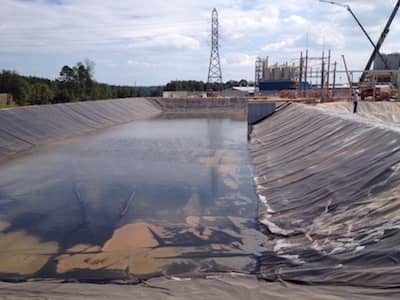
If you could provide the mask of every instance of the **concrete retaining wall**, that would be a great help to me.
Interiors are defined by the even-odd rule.
[[[248,124],[252,125],[257,123],[272,115],[275,111],[276,107],[276,103],[248,103]]]
[[[145,99],[121,99],[97,101],[25,107],[0,111],[0,158],[5,155],[11,153],[25,150],[37,145],[54,140],[58,140],[69,137],[90,132],[99,129],[140,119],[143,119],[158,115],[162,111],[151,102]]]
[[[173,99],[164,98],[166,99],[154,98],[150,100],[152,101],[161,107],[163,111],[169,113],[169,112],[176,113],[183,112],[210,113],[240,113],[247,114],[247,99],[243,98],[205,98],[207,99],[199,98]]]

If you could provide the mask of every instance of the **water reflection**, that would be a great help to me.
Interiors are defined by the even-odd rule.
[[[0,267],[1,278],[30,277],[46,277],[88,279],[128,279],[133,276],[144,277],[166,274],[194,273],[213,271],[227,271],[252,272],[256,266],[255,256],[260,250],[263,237],[256,229],[257,201],[252,184],[252,173],[247,146],[247,125],[245,121],[213,116],[209,117],[188,116],[184,118],[180,115],[133,123],[117,127],[92,135],[55,144],[37,149],[33,152],[2,163],[0,170]]]

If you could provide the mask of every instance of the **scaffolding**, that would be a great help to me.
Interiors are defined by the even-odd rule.
[[[271,82],[283,80],[293,81],[293,88],[289,90],[277,91],[281,97],[283,95],[292,98],[318,99],[322,101],[327,101],[335,99],[351,99],[352,91],[357,88],[357,84],[354,79],[356,73],[362,74],[365,71],[359,70],[347,70],[347,65],[340,71],[338,62],[332,58],[332,53],[330,49],[322,52],[320,56],[311,56],[309,50],[301,52],[299,58],[295,59],[295,63],[291,64],[287,63],[269,65],[269,58],[257,58],[255,68],[255,78],[256,86],[260,87],[260,82],[266,81]],[[345,75],[347,80],[345,85],[340,75]]]

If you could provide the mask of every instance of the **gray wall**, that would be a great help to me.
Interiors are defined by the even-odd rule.
[[[252,125],[257,123],[268,117],[273,114],[276,108],[276,104],[274,103],[248,103],[248,123]]]
[[[400,67],[400,53],[392,53],[390,54],[384,54],[382,55],[386,61],[388,65],[391,70],[398,70]],[[378,55],[375,59],[374,64],[374,70],[384,70],[386,69],[384,64],[382,60]]]
[[[186,112],[209,113],[240,113],[247,114],[247,98],[197,98],[175,99],[169,99],[153,98],[152,101],[156,104],[160,106],[164,112]]]

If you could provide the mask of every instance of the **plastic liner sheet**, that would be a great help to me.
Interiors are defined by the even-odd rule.
[[[94,130],[135,120],[148,118],[161,113],[161,110],[151,102],[145,99],[119,99],[115,100],[92,101],[75,103],[25,107],[0,111],[0,157],[10,153],[28,149],[33,146],[54,140],[58,140],[69,137],[90,132]]]
[[[358,106],[358,115],[372,121],[380,121],[392,123],[397,124],[400,128],[400,102],[375,102],[359,101]],[[333,103],[325,103],[317,105],[319,108],[333,111],[342,112],[353,113],[353,102],[335,102]]]
[[[304,105],[293,104],[253,128],[251,139],[251,150],[257,174],[255,180],[259,197],[262,204],[260,210],[260,220],[265,230],[271,237],[271,248],[264,253],[260,263],[260,276],[268,280],[291,281],[315,284],[340,284],[381,288],[400,287],[400,135],[398,131],[346,118],[336,117],[332,114]]]
[[[69,299],[73,300],[108,299],[164,299],[191,299],[195,300],[200,299],[218,300],[223,299],[230,300],[234,299],[291,300],[295,299],[302,300],[342,300],[349,299],[358,300],[397,299],[400,291],[396,289],[380,290],[352,287],[318,286],[304,286],[287,283],[271,283],[260,281],[253,277],[221,275],[207,278],[164,278],[154,279],[138,285],[119,285],[115,284],[103,285],[72,283],[30,282],[17,284],[9,283],[0,283],[0,295],[7,299],[38,299],[59,300]]]

